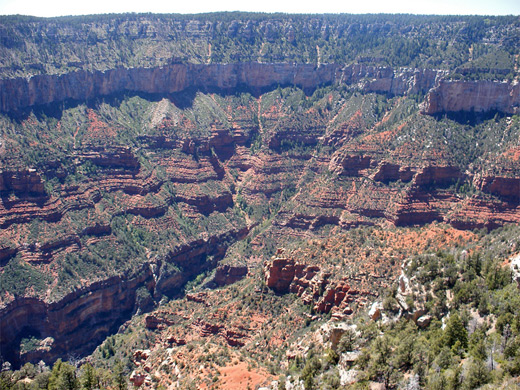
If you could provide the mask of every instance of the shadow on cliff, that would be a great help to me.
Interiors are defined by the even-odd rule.
[[[32,106],[16,111],[11,111],[5,114],[18,123],[25,121],[33,114],[38,120],[43,121],[52,118],[61,121],[64,111],[83,105],[91,109],[97,109],[102,103],[107,104],[118,109],[125,100],[137,96],[151,102],[158,102],[165,98],[169,100],[179,108],[184,109],[191,107],[196,96],[197,90],[187,90],[174,94],[149,94],[140,92],[126,91],[104,96],[100,96],[92,99],[84,100],[76,100],[68,99],[64,101]]]
[[[495,110],[491,110],[493,111],[481,112],[468,111],[449,112],[431,115],[438,120],[448,119],[458,123],[464,125],[474,126],[486,121],[493,119],[497,121],[501,119],[507,115],[503,113]]]
[[[44,120],[48,118],[53,118],[57,120],[61,120],[64,110],[71,107],[74,107],[80,104],[80,102],[76,102],[75,104],[71,104],[72,102],[68,102],[51,103],[43,105],[39,105],[25,108],[15,111],[11,111],[4,114],[19,124],[24,121],[26,121],[33,113],[39,121]]]
[[[261,95],[281,87],[281,88],[295,86],[291,84],[285,85],[273,84],[272,86],[260,88],[252,88],[245,85],[240,85],[234,88],[225,89],[213,88],[200,88],[192,87],[179,92],[167,94],[162,93],[157,94],[126,90],[108,95],[99,96],[91,99],[81,100],[68,99],[63,101],[31,106],[15,111],[11,111],[4,114],[19,123],[25,121],[33,114],[39,120],[45,120],[48,118],[53,118],[57,120],[61,120],[64,110],[73,109],[81,105],[85,105],[89,108],[94,109],[98,108],[100,104],[105,103],[115,108],[119,108],[124,100],[137,96],[151,102],[158,102],[166,98],[177,107],[184,110],[191,108],[198,92],[207,94],[214,93],[224,97],[248,93],[257,98]],[[313,93],[315,89],[303,89],[304,93],[309,96]]]

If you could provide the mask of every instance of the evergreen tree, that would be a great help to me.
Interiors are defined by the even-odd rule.
[[[81,378],[82,388],[82,389],[87,390],[92,390],[98,387],[99,381],[97,379],[95,370],[91,364],[89,363],[88,363],[83,366],[83,373]]]
[[[113,371],[113,385],[115,389],[120,390],[126,390],[127,388],[127,384],[126,379],[124,373],[124,369],[123,365],[121,361],[118,361],[115,365]]]
[[[357,337],[356,333],[353,329],[349,328],[347,328],[341,337],[341,338],[338,344],[338,352],[341,353],[348,351],[352,351],[355,347],[356,345]]]
[[[48,390],[79,390],[79,382],[76,375],[74,367],[67,363],[62,362],[59,358],[55,363],[52,370],[51,374],[49,378]]]
[[[445,345],[450,346],[455,353],[459,354],[467,349],[468,343],[468,335],[463,323],[458,313],[455,313],[450,316],[444,332]]]
[[[460,365],[456,367],[456,368],[452,374],[449,378],[448,383],[448,389],[451,390],[457,390],[461,388],[461,379],[462,369]]]
[[[57,384],[58,384],[58,389],[63,390],[79,390],[79,382],[76,375],[74,367],[66,363],[62,364],[62,365]]]
[[[0,390],[10,390],[13,384],[12,375],[13,374],[11,370],[7,370],[0,372]]]
[[[61,367],[62,364],[64,364],[61,359],[58,359],[54,364],[51,373],[50,378],[49,376],[48,390],[59,390],[58,385],[58,380]]]
[[[475,359],[470,364],[467,371],[463,384],[466,389],[475,389],[480,387],[489,382],[491,378],[489,370],[483,361]]]

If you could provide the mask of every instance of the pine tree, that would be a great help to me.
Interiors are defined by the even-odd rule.
[[[118,361],[115,365],[113,371],[113,386],[118,390],[126,390],[127,388],[127,384],[126,379],[124,375],[124,369],[123,365],[121,361]]]
[[[74,367],[69,364],[65,363],[59,358],[55,363],[52,370],[51,374],[49,378],[48,390],[79,390],[79,382],[76,375]]]
[[[469,389],[475,389],[480,387],[489,382],[491,378],[489,370],[486,366],[484,362],[480,360],[474,359],[468,368],[467,374],[464,381],[465,387]]]
[[[81,379],[82,385],[82,389],[87,390],[92,390],[97,387],[99,387],[98,384],[99,381],[97,379],[95,370],[91,364],[89,363],[88,363],[83,366],[83,373]]]
[[[79,382],[76,375],[74,367],[64,362],[61,367],[60,373],[57,381],[58,389],[63,390],[79,390]]]
[[[450,347],[451,347],[454,352],[455,353],[459,354],[467,349],[468,343],[468,335],[463,323],[460,317],[456,312],[450,316],[444,332],[445,344]]]

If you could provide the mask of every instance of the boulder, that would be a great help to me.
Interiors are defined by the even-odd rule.
[[[430,315],[424,315],[420,317],[414,322],[418,325],[417,326],[421,328],[425,328],[430,324],[431,320],[432,319]]]
[[[322,337],[323,343],[330,342],[330,348],[336,351],[341,338],[346,331],[350,329],[355,332],[357,328],[355,325],[351,325],[344,323],[330,323],[330,322],[323,325],[320,330]]]
[[[143,385],[145,381],[147,374],[142,373],[138,373],[138,372],[134,370],[131,374],[129,379],[131,383],[132,383],[134,387],[139,387]]]
[[[376,301],[376,302],[373,303],[368,313],[369,317],[374,321],[375,321],[379,320],[382,316],[382,313],[383,307],[381,302]]]

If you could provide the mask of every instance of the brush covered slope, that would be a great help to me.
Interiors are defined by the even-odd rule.
[[[116,335],[107,338],[87,360],[57,361],[51,370],[42,363],[35,365],[27,363],[18,371],[3,371],[1,378],[7,389],[22,383],[39,388],[54,388],[52,383],[63,383],[75,370],[77,388],[116,388],[127,381],[136,389],[241,389],[252,388],[283,389],[403,388],[408,387],[434,389],[516,388],[519,384],[519,256],[520,242],[518,225],[499,228],[490,233],[461,231],[446,225],[434,223],[417,228],[361,227],[339,232],[328,238],[318,238],[281,250],[264,262],[262,267],[236,283],[208,290],[213,276],[208,275],[188,284],[184,298],[173,300],[148,313],[138,315],[124,324]],[[28,337],[23,344],[33,348],[39,341]],[[284,272],[278,272],[282,262]]]
[[[252,387],[280,375],[281,354],[274,360],[258,351],[300,353],[293,349],[314,323],[328,316],[342,322],[355,317],[392,285],[410,259],[424,251],[448,250],[449,244],[479,248],[479,233],[520,221],[520,135],[518,67],[518,21],[513,18],[378,16],[305,16],[234,14],[195,16],[115,15],[50,19],[2,17],[0,109],[0,352],[16,369],[27,362],[51,364],[59,358],[91,356],[97,369],[115,367],[141,386],[201,386],[244,387],[248,374]],[[196,374],[193,362],[215,353],[226,355],[228,365],[205,365]],[[413,323],[427,314],[410,314]],[[218,378],[226,373],[234,385]],[[205,288],[186,294],[196,284]],[[513,241],[509,255],[519,249]],[[382,380],[373,375],[362,380]]]

